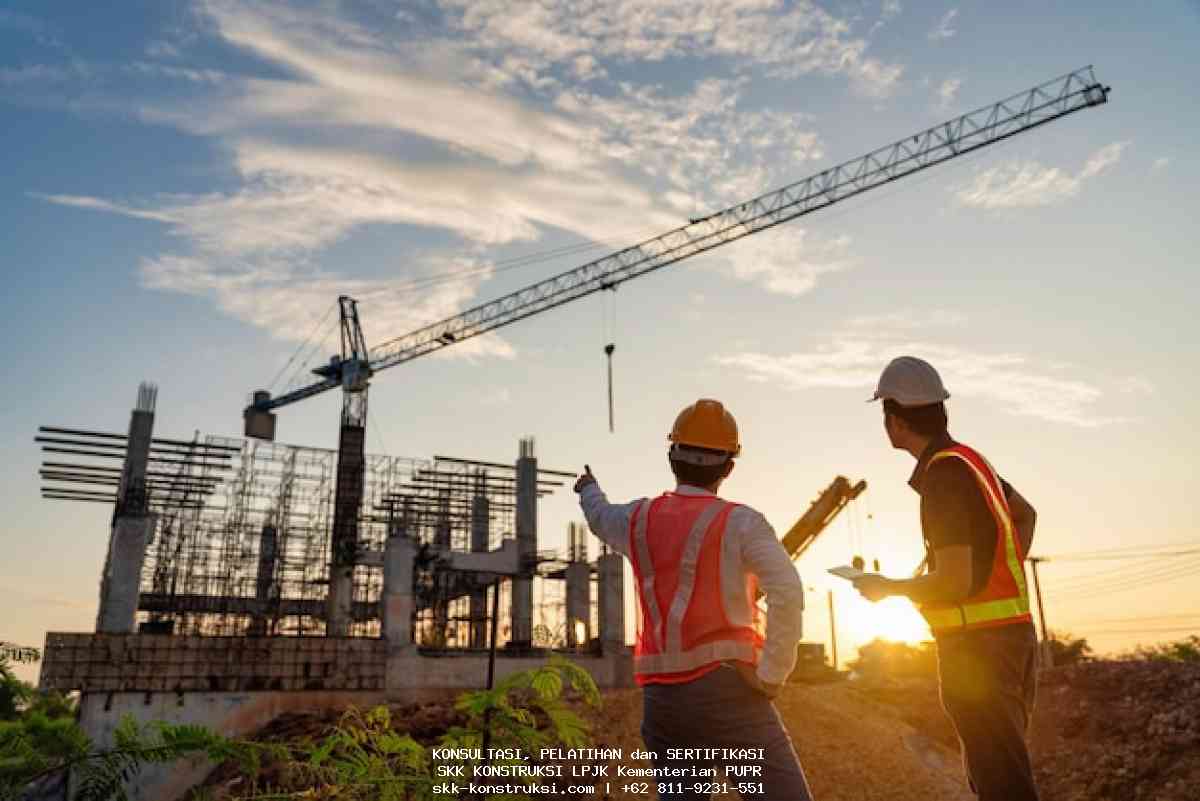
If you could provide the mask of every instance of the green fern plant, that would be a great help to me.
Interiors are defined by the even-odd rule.
[[[31,784],[61,771],[73,770],[77,785],[71,801],[127,801],[125,787],[145,765],[166,763],[190,756],[203,756],[217,763],[234,759],[246,772],[256,772],[265,746],[228,739],[197,725],[178,725],[159,722],[140,725],[129,715],[123,717],[114,732],[114,748],[96,750],[76,723],[68,719],[51,719],[34,712],[22,721],[4,724],[0,731],[0,799],[7,801]]]
[[[250,792],[236,796],[238,801],[297,801],[301,799],[336,799],[348,801],[433,801],[444,797],[432,792],[439,780],[434,777],[427,749],[409,735],[395,732],[389,708],[381,706],[368,710],[353,708],[344,713],[332,731],[320,739],[293,745],[285,764],[288,786],[303,789]],[[564,696],[568,689],[591,705],[600,704],[600,693],[589,673],[562,657],[554,656],[543,666],[506,677],[494,689],[468,692],[459,696],[455,708],[467,718],[466,726],[453,726],[439,739],[439,745],[454,748],[519,748],[532,755],[545,745],[582,746],[588,744],[588,724],[567,706]],[[527,798],[525,794],[492,796],[493,801]],[[499,761],[494,764],[516,764],[520,761]]]

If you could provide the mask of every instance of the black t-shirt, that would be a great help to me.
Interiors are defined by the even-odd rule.
[[[943,458],[926,468],[934,454],[956,444],[950,437],[946,436],[933,440],[919,460],[910,483],[921,496],[920,511],[921,523],[930,569],[936,568],[934,552],[940,548],[956,545],[970,545],[972,556],[972,581],[970,595],[976,595],[985,587],[992,568],[997,538],[996,521],[969,466],[959,458]],[[1006,498],[1011,498],[1012,486],[1000,479]]]

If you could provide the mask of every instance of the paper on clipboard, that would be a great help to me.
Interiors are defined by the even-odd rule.
[[[831,574],[847,580],[854,580],[867,574],[860,569],[849,565],[843,565],[831,568],[826,571]]]

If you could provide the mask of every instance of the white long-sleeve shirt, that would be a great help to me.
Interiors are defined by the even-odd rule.
[[[765,640],[757,671],[760,681],[773,684],[783,683],[794,669],[796,658],[796,645],[802,635],[803,585],[793,564],[771,526],[759,512],[747,506],[737,506],[729,515],[724,536],[735,546],[726,551],[731,555],[736,554],[740,571],[757,576],[767,604]],[[580,504],[592,532],[615,552],[630,558],[630,521],[636,507],[645,498],[622,504],[611,504],[597,483],[590,483],[580,491]],[[702,488],[681,484],[675,488],[675,494],[716,497]]]

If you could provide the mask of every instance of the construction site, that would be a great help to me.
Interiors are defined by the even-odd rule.
[[[570,491],[577,472],[540,464],[534,438],[512,431],[515,456],[469,453],[446,432],[450,454],[409,458],[366,452],[368,388],[378,373],[630,280],[1107,101],[1108,91],[1086,68],[925,130],[779,190],[700,217],[679,228],[392,340],[367,343],[354,297],[337,298],[341,348],[305,385],[278,395],[259,389],[241,413],[245,437],[160,435],[155,429],[156,387],[142,384],[126,430],[96,430],[77,423],[46,424],[38,430],[43,498],[105,505],[113,507],[95,631],[48,633],[41,666],[40,688],[80,694],[80,725],[97,745],[112,743],[121,718],[203,724],[227,736],[250,737],[299,719],[314,727],[347,707],[444,705],[448,693],[494,686],[495,681],[562,653],[587,670],[610,701],[595,723],[605,738],[633,752],[638,712],[625,610],[632,599],[621,554],[607,552],[582,522],[568,525],[566,551],[544,548],[538,500]],[[794,733],[814,713],[846,722],[840,739],[821,736],[799,749],[806,766],[824,759],[813,751],[870,739],[874,720],[907,725],[888,771],[918,771],[926,784],[906,795],[882,780],[872,793],[839,796],[837,771],[815,772],[823,798],[959,798],[951,737],[866,694],[797,683],[780,703]],[[278,409],[331,390],[343,395],[336,450],[276,442]],[[838,475],[780,539],[791,559],[798,559],[866,485]],[[175,799],[206,779],[213,765],[192,763],[146,768],[128,790],[133,799]],[[823,643],[801,643],[795,681],[837,672]],[[609,414],[612,424],[611,348],[609,344]]]

